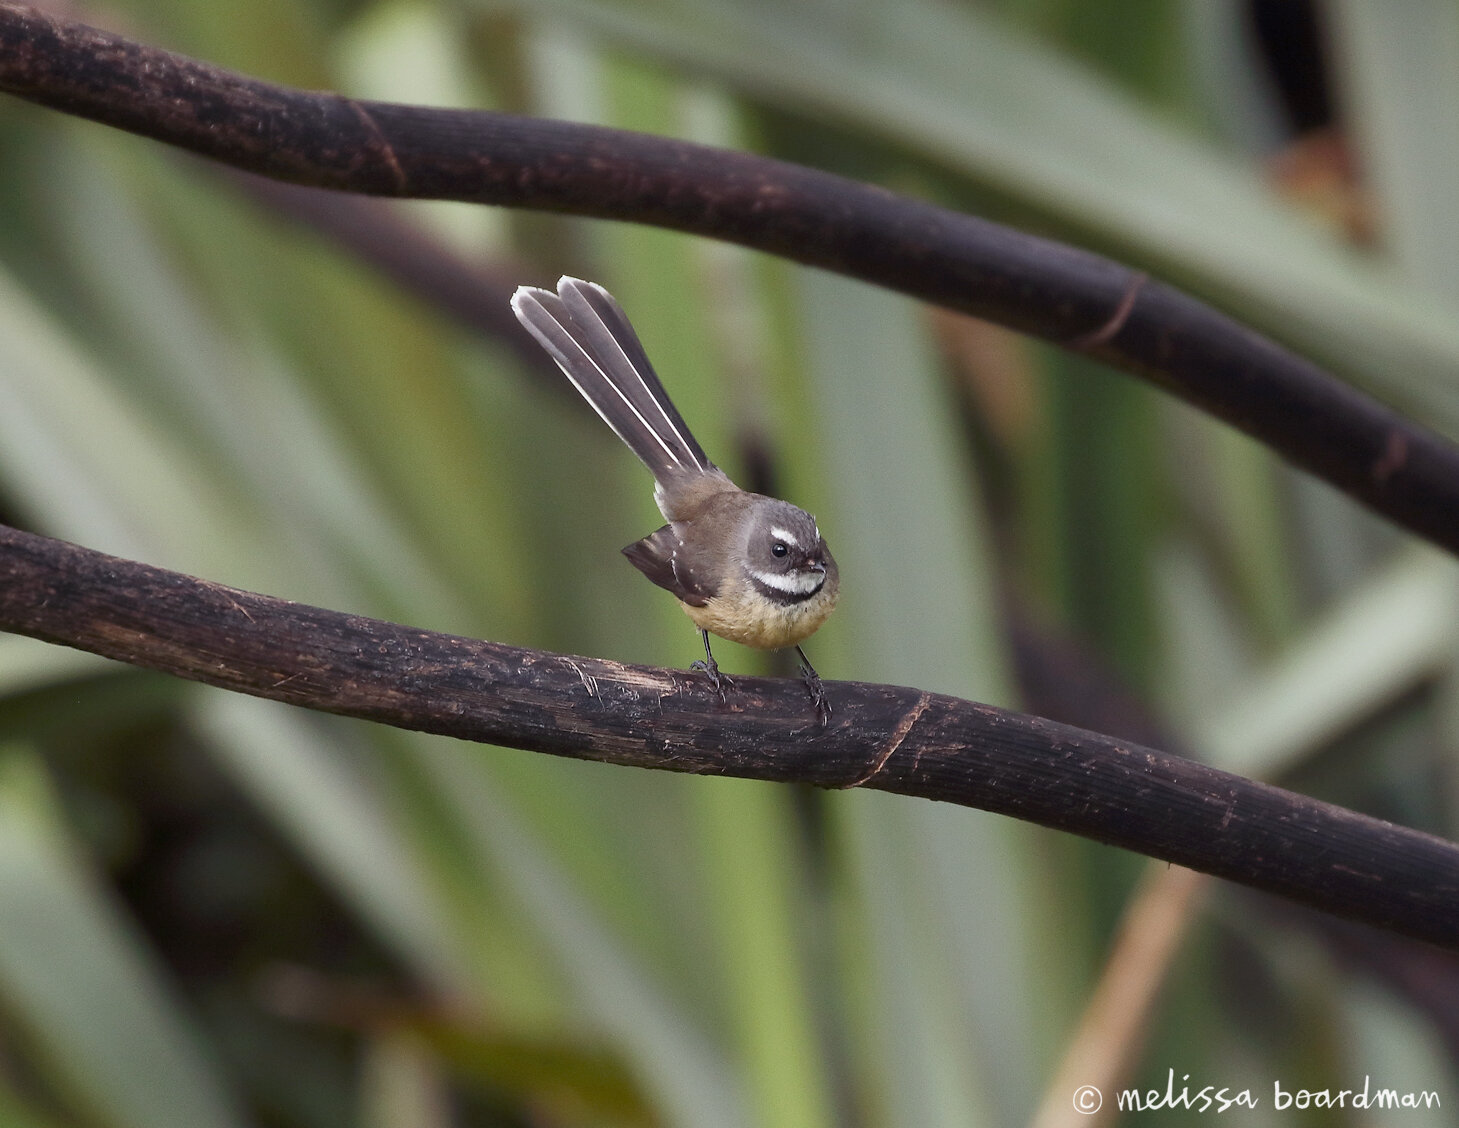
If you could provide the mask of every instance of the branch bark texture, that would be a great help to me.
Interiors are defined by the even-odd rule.
[[[533,651],[421,630],[250,593],[0,526],[0,628],[208,684],[304,707],[454,737],[621,765],[846,788],[863,787],[982,808],[1109,843],[1268,891],[1320,909],[1459,950],[1459,845],[1151,749],[997,708],[904,687],[844,682],[827,684],[834,719],[822,730],[799,680],[740,678],[723,705],[699,674]]]

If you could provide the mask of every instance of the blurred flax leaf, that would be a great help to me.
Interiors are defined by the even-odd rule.
[[[572,886],[570,875],[563,873],[493,794],[476,767],[449,749],[435,743],[422,746],[423,761],[434,773],[440,795],[470,839],[481,880],[502,885],[518,905],[525,925],[538,936],[578,1000],[577,1013],[622,1045],[641,1081],[671,1122],[723,1128],[754,1123],[747,1113],[741,1081],[732,1074],[715,1044],[668,996],[660,982],[612,937]]]
[[[134,927],[77,853],[38,760],[13,746],[0,751],[0,1005],[34,1043],[54,1091],[91,1123],[122,1128],[231,1128],[242,1124],[230,1095],[213,1072],[197,1034]]]
[[[460,958],[443,929],[440,914],[421,882],[408,845],[395,830],[388,805],[382,803],[359,768],[353,767],[336,741],[327,738],[332,719],[307,718],[288,708],[231,693],[198,694],[191,721],[216,758],[280,827],[290,834],[332,887],[344,894],[362,919],[372,923],[383,940],[412,966],[424,980],[459,993],[466,985]]]
[[[62,681],[74,680],[122,669],[117,664],[89,653],[45,643],[18,635],[0,634],[0,696],[7,696],[36,689]]]
[[[790,1128],[829,1128],[836,1120],[813,1013],[812,981],[798,936],[810,931],[813,909],[806,883],[808,860],[795,841],[791,791],[756,782],[722,780],[696,788],[696,808],[705,857],[701,868],[716,914],[716,962],[721,966],[729,1020],[738,1035],[744,1068],[756,1090],[757,1124]]]
[[[662,1122],[636,1081],[616,1054],[605,1048],[573,1044],[567,1041],[532,1040],[467,1029],[458,1024],[424,1022],[408,1028],[413,1039],[438,1053],[442,1061],[471,1083],[489,1092],[506,1092],[534,1111],[557,1106],[562,1122],[652,1128]]]
[[[178,471],[185,462],[174,437],[141,411],[71,344],[64,333],[5,275],[0,272],[0,337],[8,344],[0,363],[7,390],[6,410],[0,413],[0,466],[13,496],[47,531],[120,555],[148,560],[203,575],[226,573],[223,561],[245,555],[237,538],[239,521],[207,506],[203,484]],[[209,528],[211,537],[198,538],[199,527]]]
[[[51,197],[53,223],[74,275],[91,298],[89,330],[98,336],[121,393],[164,430],[180,449],[172,464],[178,479],[201,478],[216,486],[219,506],[233,516],[257,515],[250,528],[255,545],[288,548],[288,589],[276,578],[243,579],[229,570],[208,575],[297,597],[357,606],[387,592],[398,609],[392,588],[407,587],[417,616],[442,623],[465,617],[398,517],[389,512],[338,433],[338,420],[323,410],[259,324],[249,324],[244,303],[227,301],[231,290],[199,289],[177,254],[158,237],[180,214],[174,207],[163,229],[137,200],[167,199],[173,177],[153,178],[105,144],[100,160],[90,147],[72,145],[57,150],[51,175],[65,188]],[[198,518],[195,509],[181,508],[172,515],[186,529]],[[229,563],[261,553],[238,550]]]
[[[1451,558],[1414,545],[1300,632],[1276,659],[1251,671],[1248,682],[1208,704],[1207,710],[1189,720],[1190,741],[1212,764],[1249,777],[1271,778],[1427,680],[1434,680],[1453,659],[1456,641],[1456,604],[1459,600],[1459,574]]]
[[[519,638],[542,598],[525,550],[525,498],[501,486],[513,480],[510,442],[483,443],[478,410],[454,359],[454,338],[434,314],[401,300],[393,288],[349,261],[247,211],[212,187],[167,177],[155,186],[188,238],[192,267],[209,280],[218,307],[251,310],[314,406],[394,519],[401,523],[407,541],[437,568],[451,592],[474,595],[479,627],[458,622],[456,629],[487,629],[497,638]],[[518,382],[502,382],[497,405],[503,418],[494,421],[504,435],[511,435],[510,415],[522,409]]]
[[[130,12],[138,24],[149,28],[156,39],[172,49],[212,59],[219,64],[280,81],[318,89],[330,85],[331,77],[321,62],[329,57],[325,45],[331,6],[286,0],[261,0],[245,5],[228,6],[198,5],[188,0],[123,0],[119,6]]]
[[[1454,199],[1459,198],[1459,99],[1459,9],[1444,0],[1423,0],[1392,6],[1356,0],[1336,0],[1332,27],[1352,124],[1363,155],[1363,171],[1381,205],[1381,237],[1385,248],[1410,277],[1459,304],[1459,234],[1453,222]]]
[[[411,1030],[393,1030],[371,1039],[364,1061],[360,1117],[363,1128],[449,1128],[451,1117],[444,1079],[439,1070],[439,1061],[422,1038]]]
[[[13,1093],[0,1090],[0,1128],[73,1128],[74,1122],[55,1119],[51,1114],[29,1106]]]
[[[854,1037],[857,1096],[862,1106],[876,1110],[876,1123],[924,1125],[935,1128],[991,1123],[1001,1087],[979,1054],[979,1025],[1002,1027],[1012,1039],[1019,1039],[1026,1014],[986,1014],[973,1011],[953,968],[936,902],[960,896],[953,888],[936,888],[929,878],[929,840],[921,824],[935,818],[870,793],[842,806],[845,839],[839,843],[854,871],[855,929],[865,947],[865,1008]],[[962,827],[954,849],[959,858],[980,859],[976,847],[997,833],[986,826],[975,836]],[[984,920],[997,912],[983,905]],[[1000,921],[988,921],[995,932]]]
[[[628,0],[545,0],[521,11],[550,12],[694,74],[716,76],[744,94],[901,145],[1042,215],[1065,232],[1213,297],[1273,335],[1337,367],[1379,394],[1459,434],[1459,325],[1449,304],[1382,263],[1349,250],[1269,192],[1252,162],[1230,156],[1182,132],[1092,73],[977,9],[925,0],[833,10],[821,4],[790,6],[759,0],[702,0],[651,4]]]

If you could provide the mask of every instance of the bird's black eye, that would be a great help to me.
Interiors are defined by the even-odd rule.
[[[785,543],[776,541],[772,546],[772,555],[778,558],[784,558],[788,553],[789,549]]]

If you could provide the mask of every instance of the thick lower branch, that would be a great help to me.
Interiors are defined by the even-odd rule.
[[[1459,845],[1160,752],[1002,709],[902,687],[845,682],[827,683],[834,720],[823,730],[799,680],[739,678],[724,705],[697,674],[545,653],[426,631],[245,592],[0,526],[0,628],[205,683],[309,708],[465,739],[635,767],[806,783],[831,788],[861,786],[999,812],[1201,870],[1350,918],[1459,950]]]

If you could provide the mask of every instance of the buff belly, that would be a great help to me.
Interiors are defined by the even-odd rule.
[[[813,634],[831,613],[836,603],[836,592],[823,590],[815,596],[802,602],[786,605],[772,603],[751,590],[726,597],[711,598],[704,607],[680,603],[683,609],[697,627],[727,640],[762,649],[776,649],[796,645]]]

